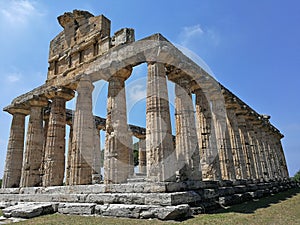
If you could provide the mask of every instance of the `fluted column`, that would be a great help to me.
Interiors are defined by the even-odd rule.
[[[92,184],[92,168],[93,162],[95,125],[92,110],[92,94],[94,87],[92,83],[89,78],[85,77],[80,80],[76,89],[77,93],[76,108],[74,116],[73,128],[72,149],[71,156],[72,154],[71,162],[70,185]]]
[[[265,126],[263,126],[262,131],[262,135],[263,139],[262,141],[264,146],[266,161],[266,163],[268,171],[268,178],[271,179],[275,178],[274,174],[275,172],[274,167],[274,163],[272,161],[270,150],[270,146],[267,133],[267,130]]]
[[[64,88],[60,88],[47,93],[47,97],[52,100],[48,126],[46,146],[45,150],[44,171],[43,182],[43,186],[54,186],[63,185],[64,176],[65,172],[65,144],[66,122],[66,102],[74,97],[74,93],[72,90]]]
[[[139,144],[139,173],[144,174],[146,174],[146,143],[145,139],[140,139]]]
[[[48,103],[47,99],[42,97],[37,98],[29,100],[30,108],[30,116],[28,126],[27,136],[26,141],[26,146],[23,161],[22,173],[20,187],[27,187],[40,186],[42,183],[41,168],[43,156],[44,139],[43,120],[43,109]]]
[[[175,86],[175,93],[176,97],[175,102],[176,111],[175,115],[176,119],[176,150],[178,171],[177,174],[177,179],[183,180],[202,180],[200,161],[199,149],[196,130],[195,121],[194,110],[191,93],[189,89],[189,82],[183,78],[179,78]]]
[[[147,98],[146,113],[146,137],[147,175],[150,180],[155,181],[164,181],[175,180],[175,172],[173,167],[176,161],[176,156],[174,150],[173,139],[171,130],[171,126],[168,93],[166,79],[165,68],[162,63],[149,63],[148,66]]]
[[[72,158],[72,147],[73,131],[73,125],[71,124],[69,124],[69,131],[68,148],[67,158],[66,175],[66,185],[70,185],[71,168]]]
[[[245,156],[242,147],[242,143],[238,127],[237,117],[236,116],[235,109],[227,107],[227,112],[228,124],[229,132],[231,139],[231,144],[233,151],[234,162],[236,173],[236,178],[239,179],[245,179],[247,178],[247,174]]]
[[[22,108],[12,108],[7,110],[9,113],[13,115],[11,126],[7,152],[6,157],[3,180],[2,183],[2,188],[14,188],[19,187],[20,183],[23,158],[24,144],[25,120],[26,115],[29,114],[29,110]]]
[[[260,146],[258,145],[257,138],[253,129],[253,127],[249,120],[246,123],[247,128],[248,136],[250,143],[252,155],[253,160],[253,164],[255,168],[255,174],[254,178],[257,179],[262,179],[263,177],[261,164],[260,159],[259,150]]]
[[[246,123],[243,115],[238,114],[237,116],[238,122],[238,126],[241,139],[242,147],[245,158],[246,163],[247,175],[247,179],[255,179],[255,168],[253,164],[253,157],[251,145],[247,131]]]
[[[199,148],[202,172],[202,180],[221,180],[221,173],[219,161],[219,156],[216,144],[216,138],[214,130],[214,125],[212,121],[212,114],[209,102],[206,97],[204,93],[201,89],[195,90],[196,98],[196,109],[197,127]]]
[[[281,172],[278,157],[277,153],[277,149],[275,141],[275,138],[273,133],[270,129],[267,133],[268,134],[269,148],[271,155],[271,159],[273,164],[274,172],[274,178],[276,178],[276,179],[281,177]]]
[[[129,132],[127,121],[126,99],[125,88],[125,80],[129,77],[131,73],[131,69],[123,69],[110,77],[109,82],[108,93],[107,108],[106,131],[106,135],[104,165],[104,181],[106,184],[115,183],[123,183],[127,181],[129,175],[133,173],[133,169],[130,164],[133,151],[131,147],[132,145],[132,140],[131,136]]]
[[[99,131],[96,127],[94,137],[95,144],[93,145],[95,146],[93,156],[93,164],[92,179],[92,183],[95,184],[99,184],[101,180],[101,154],[100,133],[100,129]]]
[[[283,149],[281,142],[281,138],[284,138],[282,137],[284,136],[279,133],[278,135],[277,144],[280,157],[280,162],[282,173],[283,178],[288,178],[289,176],[287,165]]]
[[[262,132],[261,129],[261,125],[255,125],[257,126],[254,131],[255,131],[257,139],[257,141],[259,148],[259,155],[261,164],[262,172],[262,176],[264,180],[267,180],[269,178],[269,174],[267,162],[266,153],[265,154],[266,149],[265,145],[262,140],[263,140]]]
[[[222,179],[228,180],[232,180],[236,178],[233,159],[232,151],[231,146],[226,119],[225,105],[220,100],[216,100],[212,101],[213,115],[213,119],[215,126],[215,130],[216,134],[217,144],[219,155],[221,172],[222,176]]]

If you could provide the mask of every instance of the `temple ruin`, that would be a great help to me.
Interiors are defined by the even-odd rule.
[[[16,98],[4,110],[12,115],[12,120],[2,187],[0,191],[0,202],[10,205],[19,202],[41,202],[46,206],[50,201],[54,211],[77,214],[80,207],[82,214],[94,214],[143,218],[175,219],[214,208],[218,205],[228,205],[287,189],[293,185],[290,180],[283,149],[281,143],[283,136],[278,129],[269,122],[270,116],[259,114],[211,76],[159,33],[135,42],[134,29],[124,28],[111,35],[111,21],[102,15],[95,16],[85,11],[74,10],[58,17],[58,21],[64,30],[50,42],[48,75],[44,84]],[[148,68],[146,110],[146,128],[128,124],[126,104],[125,81],[131,76],[133,68],[145,62]],[[93,83],[100,80],[108,81],[107,114],[106,119],[93,115],[93,107],[92,94],[94,87]],[[176,134],[172,134],[168,96],[167,79],[175,84],[175,114]],[[134,172],[132,135],[139,139],[139,159],[138,172]],[[103,165],[100,162],[100,129],[106,132]],[[66,102],[76,97],[76,107],[74,111],[66,109]],[[13,209],[7,208],[3,215],[13,215]],[[69,126],[68,144],[66,146],[66,126]],[[25,132],[25,119],[28,115],[29,121]],[[99,169],[103,167],[104,173],[103,180]]]

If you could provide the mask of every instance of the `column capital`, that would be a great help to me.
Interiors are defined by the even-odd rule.
[[[16,114],[18,114],[29,115],[30,111],[28,106],[26,105],[16,105],[14,106],[9,106],[3,109],[5,111],[13,115]]]
[[[45,96],[50,99],[57,98],[62,98],[68,101],[72,99],[75,95],[75,92],[71,89],[64,87],[55,87],[57,88],[53,88],[46,93]]]
[[[35,106],[38,107],[44,107],[48,105],[48,101],[46,97],[37,96],[33,96],[33,98],[29,100],[28,99],[28,104],[33,107]]]

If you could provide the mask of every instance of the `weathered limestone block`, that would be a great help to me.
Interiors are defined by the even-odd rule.
[[[58,213],[65,214],[82,215],[90,215],[94,214],[95,210],[95,208],[96,204],[86,203],[59,203],[58,208]]]
[[[30,115],[27,134],[26,143],[26,149],[25,149],[20,186],[23,187],[40,186],[42,181],[41,172],[42,158],[43,160],[42,152],[44,145],[43,117],[43,107],[47,106],[48,102],[46,98],[40,97],[39,98],[30,100],[29,103],[31,107],[30,110]]]
[[[175,168],[176,155],[174,149],[170,117],[168,93],[166,79],[165,66],[161,63],[148,63],[147,97],[146,108],[146,143],[147,165],[147,177],[153,181],[170,181],[175,180]]]
[[[13,108],[8,110],[13,116],[8,144],[8,148],[7,151],[5,164],[4,173],[2,184],[2,188],[10,188],[19,187],[20,183],[22,167],[23,159],[24,143],[25,121],[25,116],[30,113],[28,109],[22,108]]]
[[[91,184],[92,182],[92,167],[93,163],[94,143],[95,126],[92,111],[92,92],[94,87],[89,78],[82,78],[79,82],[76,90],[78,94],[76,104],[76,109],[74,117],[73,128],[73,137],[72,141],[70,177],[69,180],[70,185]]]
[[[216,138],[214,130],[214,125],[212,121],[212,115],[209,101],[204,92],[200,89],[195,90],[196,98],[196,114],[197,122],[198,126],[197,127],[200,156],[202,172],[202,180],[219,180],[221,177],[221,173],[219,161],[219,156],[218,151],[216,147]]]
[[[65,171],[65,145],[66,107],[66,102],[74,97],[74,93],[72,90],[64,88],[60,88],[48,93],[46,96],[52,100],[51,106],[51,110],[49,118],[47,136],[45,151],[44,166],[43,186],[58,186],[63,184],[64,177]]]
[[[97,214],[105,216],[124,217],[133,218],[144,218],[142,219],[157,218],[163,220],[177,220],[187,218],[191,216],[191,210],[189,205],[182,204],[184,205],[162,207],[155,205],[132,205],[114,204],[109,205],[97,205],[95,210]]]
[[[107,108],[106,131],[106,136],[104,164],[104,184],[118,183],[122,183],[126,182],[129,176],[133,174],[133,160],[132,139],[130,135],[127,123],[126,97],[125,92],[125,80],[129,77],[131,73],[131,69],[123,69],[112,76],[109,81],[108,93]]]
[[[178,79],[175,85],[175,93],[176,97],[175,101],[176,111],[176,146],[177,164],[178,168],[177,169],[179,177],[175,178],[178,180],[183,180],[181,181],[190,180],[198,181],[202,180],[200,161],[199,148],[197,137],[195,122],[194,110],[191,93],[189,85],[189,81],[182,77]]]
[[[11,206],[2,210],[4,216],[7,217],[26,218],[31,218],[36,217],[42,215],[51,214],[57,212],[57,209],[58,203],[40,203],[34,202],[36,203],[23,203],[13,206]]]

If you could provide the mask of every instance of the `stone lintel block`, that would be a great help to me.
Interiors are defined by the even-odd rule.
[[[32,203],[24,203],[13,206],[11,206],[2,210],[4,216],[7,217],[26,218],[31,218],[36,217],[42,215],[51,214],[57,212],[57,209],[58,203],[39,203],[36,202]]]
[[[59,203],[58,208],[58,213],[65,214],[82,215],[90,215],[94,214],[95,210],[95,208],[96,204],[86,203]]]
[[[248,180],[244,179],[236,179],[238,180],[234,180],[232,184],[232,185],[236,186],[241,185],[246,185]]]
[[[249,191],[256,191],[258,188],[257,184],[251,184],[247,185]]]

